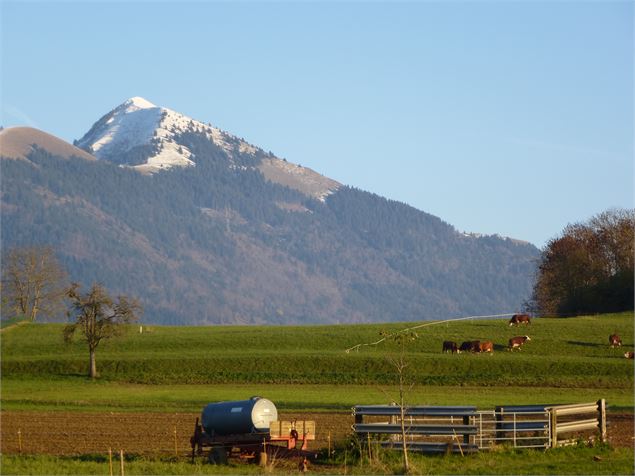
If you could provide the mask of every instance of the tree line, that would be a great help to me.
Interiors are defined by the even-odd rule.
[[[526,308],[537,314],[563,316],[624,311],[634,309],[634,275],[635,209],[614,209],[597,214],[587,221],[568,225],[560,235],[550,240],[542,252],[531,299]]]

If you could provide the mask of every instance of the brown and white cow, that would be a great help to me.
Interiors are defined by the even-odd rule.
[[[480,343],[480,352],[486,353],[488,352],[493,353],[494,347],[494,345],[492,341],[484,341]]]
[[[513,351],[514,348],[518,348],[520,350],[521,346],[527,341],[531,340],[529,336],[515,336],[517,337],[512,337],[508,342],[508,350]]]
[[[456,342],[450,341],[444,341],[442,351],[446,353],[450,352],[453,354],[459,352],[458,349]]]
[[[513,315],[509,322],[509,326],[513,326],[513,325],[517,326],[521,324],[522,323],[527,324],[531,324],[531,319],[529,315],[527,314],[517,314]]]
[[[622,342],[620,337],[616,334],[611,334],[609,337],[609,345],[614,348],[614,347],[618,347],[622,345]]]
[[[634,359],[635,355],[635,352],[631,351],[629,351],[624,354],[624,356],[625,358],[630,359]]]
[[[459,348],[460,353],[461,352],[480,352],[480,341],[476,340],[478,341],[467,341],[463,342]]]

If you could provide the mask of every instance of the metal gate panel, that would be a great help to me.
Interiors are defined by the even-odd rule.
[[[515,448],[549,448],[551,431],[549,413],[545,411],[524,412],[507,412],[503,413],[495,411],[479,411],[475,422],[478,430],[476,440],[480,449],[489,449],[496,444],[510,444]]]

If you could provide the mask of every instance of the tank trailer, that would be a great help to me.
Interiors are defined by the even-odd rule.
[[[203,408],[199,424],[199,417],[196,421],[194,433],[190,440],[192,448],[192,463],[196,455],[203,455],[207,449],[209,463],[226,464],[229,457],[237,457],[264,465],[271,458],[286,458],[299,457],[302,461],[315,459],[317,455],[308,451],[308,441],[315,439],[315,421],[279,421],[276,406],[270,400],[259,397],[252,397],[248,400],[211,403]]]

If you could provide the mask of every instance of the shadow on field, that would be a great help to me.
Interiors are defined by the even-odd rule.
[[[503,351],[507,350],[508,347],[506,345],[500,344],[494,344],[494,350],[497,351]]]
[[[581,346],[588,347],[604,347],[607,345],[596,343],[587,342],[573,341],[567,341],[568,344]]]

